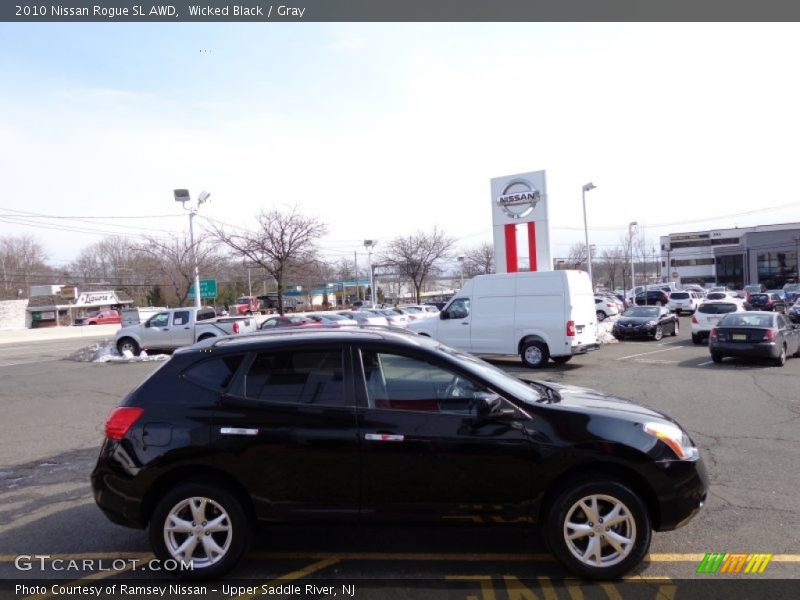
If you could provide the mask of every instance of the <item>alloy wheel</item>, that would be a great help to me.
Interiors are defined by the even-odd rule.
[[[591,567],[608,567],[618,564],[629,556],[635,545],[637,532],[635,520],[629,508],[621,501],[613,496],[598,494],[593,494],[580,499],[571,506],[564,521],[563,534],[566,545],[571,554],[580,562]]]
[[[164,540],[167,551],[176,560],[191,561],[196,568],[204,568],[215,564],[225,557],[231,545],[232,533],[231,519],[223,507],[212,499],[204,497],[190,497],[178,502],[169,512],[164,523]]]

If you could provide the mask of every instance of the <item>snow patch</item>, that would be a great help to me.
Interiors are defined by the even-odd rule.
[[[159,354],[149,355],[143,350],[139,356],[134,356],[131,352],[127,350],[120,354],[115,347],[113,338],[94,343],[89,346],[79,349],[67,358],[74,361],[81,362],[104,363],[125,363],[161,361],[166,360],[170,357],[165,354]]]

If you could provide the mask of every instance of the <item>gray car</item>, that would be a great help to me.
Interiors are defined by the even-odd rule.
[[[763,358],[772,360],[776,366],[784,366],[787,356],[800,357],[800,326],[792,324],[782,314],[762,311],[748,311],[727,314],[710,333],[709,340],[709,349],[712,360],[719,364],[726,357]]]

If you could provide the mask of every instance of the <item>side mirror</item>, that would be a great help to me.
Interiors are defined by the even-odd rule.
[[[146,321],[144,325],[146,329],[151,327],[151,323],[149,319],[148,321]]]
[[[507,408],[503,408],[503,402],[499,395],[489,392],[475,392],[474,395],[477,405],[477,415],[480,420],[485,420],[491,418],[513,417],[516,413],[513,409]]]
[[[440,312],[440,319],[443,320],[450,319],[450,316],[448,312],[444,311]]]

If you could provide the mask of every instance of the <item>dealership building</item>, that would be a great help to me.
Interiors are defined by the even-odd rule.
[[[763,283],[768,289],[779,289],[786,283],[800,281],[798,270],[798,256],[800,248],[800,223],[790,223],[670,234],[660,238],[661,256],[661,281],[677,281],[682,284],[723,285],[736,289],[749,284]]]

